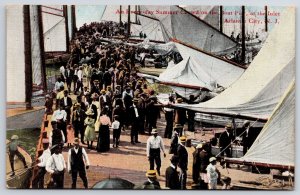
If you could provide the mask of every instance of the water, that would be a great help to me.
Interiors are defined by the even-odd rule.
[[[39,139],[40,133],[40,129],[38,128],[34,128],[32,129],[24,129],[10,130],[6,132],[6,139],[10,140],[11,136],[14,135],[18,135],[19,137],[19,141],[21,145],[21,147],[25,149],[30,155],[33,160],[35,157],[36,151],[36,147]]]

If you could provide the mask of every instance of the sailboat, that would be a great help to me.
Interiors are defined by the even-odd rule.
[[[263,47],[249,67],[241,77],[224,91],[221,94],[210,100],[196,105],[190,105],[186,104],[177,106],[196,111],[202,113],[211,115],[232,117],[257,121],[266,122],[290,83],[295,77],[295,21],[294,8],[288,8],[281,16],[281,22],[272,31],[268,37]],[[222,124],[225,125],[226,121]]]
[[[32,6],[8,6],[7,9],[8,14],[7,21],[7,55],[7,100],[8,108],[15,108],[22,107],[31,108],[32,99],[45,93],[46,91],[46,83],[44,49],[44,41],[41,23],[42,21],[41,6]]]
[[[269,167],[269,168],[273,168],[289,170],[294,170],[295,162],[295,80],[293,80],[280,101],[275,108],[270,118],[263,128],[251,147],[243,157],[239,158],[228,158],[225,160],[234,163],[249,165]]]

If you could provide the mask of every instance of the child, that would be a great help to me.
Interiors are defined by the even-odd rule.
[[[118,147],[119,145],[121,130],[120,126],[119,117],[120,116],[116,115],[114,116],[114,120],[112,124],[113,134],[113,147]]]
[[[75,135],[74,130],[70,124],[67,126],[67,146],[68,148],[72,146],[74,139],[75,136],[73,135]]]

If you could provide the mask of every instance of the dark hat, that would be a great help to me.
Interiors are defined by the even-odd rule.
[[[172,163],[177,162],[179,162],[179,157],[177,155],[173,155],[170,160]]]

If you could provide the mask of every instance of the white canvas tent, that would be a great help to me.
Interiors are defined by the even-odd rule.
[[[240,158],[234,158],[228,159],[229,161],[236,162],[234,161],[260,165],[265,165],[269,167],[274,167],[281,168],[283,167],[290,168],[294,167],[295,163],[295,81],[292,81],[287,91],[283,97],[274,110],[269,120],[265,125],[261,132],[256,139],[252,146],[244,156]]]
[[[243,116],[247,116],[257,118],[268,119],[270,115],[290,83],[295,77],[295,8],[290,7],[281,15],[281,23],[276,26],[270,34],[263,47],[250,66],[240,78],[231,86],[219,95],[209,101],[195,105],[177,105],[182,107],[200,112],[212,114],[224,114],[234,116],[238,115]]]
[[[237,43],[232,40],[226,35],[220,32],[219,30],[204,22],[196,16],[193,15],[184,9],[177,6],[150,6],[140,5],[141,15],[148,13],[148,15],[155,19],[157,19],[162,23],[164,39],[166,40],[175,39],[185,43],[190,44],[198,48],[208,52],[218,54],[236,47]],[[146,12],[150,10],[152,12]]]

